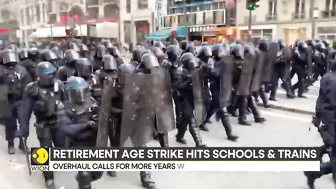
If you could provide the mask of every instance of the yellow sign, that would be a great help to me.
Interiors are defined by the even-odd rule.
[[[48,165],[49,163],[49,150],[45,148],[32,148],[31,151],[32,152],[31,155],[31,165]]]

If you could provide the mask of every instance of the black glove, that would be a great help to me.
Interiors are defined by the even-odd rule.
[[[88,128],[90,128],[96,130],[98,129],[98,125],[97,122],[93,121],[89,121],[87,124]]]
[[[320,117],[318,116],[313,116],[312,120],[312,124],[316,127],[319,127],[321,122]]]

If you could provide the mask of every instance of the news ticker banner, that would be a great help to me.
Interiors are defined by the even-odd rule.
[[[194,148],[178,148],[174,147],[168,148],[147,148],[32,148],[31,159],[31,170],[34,171],[222,171],[220,172],[243,171],[259,172],[270,171],[282,172],[289,171],[320,171],[320,163],[319,148],[309,147],[216,147]]]

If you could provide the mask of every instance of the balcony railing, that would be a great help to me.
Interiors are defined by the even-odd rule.
[[[266,15],[266,21],[276,21],[277,19],[277,15]]]
[[[294,13],[293,15],[293,19],[297,20],[298,19],[306,19],[306,14],[304,13]]]
[[[336,17],[336,12],[334,11],[321,11],[321,17],[324,18],[332,18]]]

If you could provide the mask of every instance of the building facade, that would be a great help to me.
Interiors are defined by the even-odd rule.
[[[332,0],[260,0],[259,4],[259,8],[252,12],[252,37],[257,38],[269,38],[276,39],[281,38],[285,40],[288,44],[292,44],[297,38],[306,39],[314,39],[318,38],[321,39],[336,40],[336,1]],[[237,9],[241,10],[236,19],[240,37],[244,37],[247,33],[249,16],[249,12],[246,8],[246,0],[242,0],[237,3]]]
[[[235,25],[236,15],[236,11],[235,6],[231,7],[226,6],[225,0],[186,0],[184,5],[184,0],[166,0],[166,6],[167,14],[163,16],[163,26],[166,27],[176,28],[182,26],[188,27],[188,36],[190,40],[199,40],[203,37],[201,32],[214,28],[221,27],[231,25]]]
[[[149,32],[155,31],[156,23],[156,17],[155,13],[156,7],[156,0],[74,0],[70,1],[66,0],[7,0],[0,9],[9,10],[15,15],[15,19],[18,23],[19,27],[15,28],[20,32],[15,32],[22,41],[30,40],[37,37],[45,38],[48,37],[65,37],[66,33],[66,29],[74,28],[79,36],[85,36],[89,35],[97,37],[118,39],[123,43],[137,42],[145,39]],[[9,20],[2,15],[8,15],[3,10],[0,19]],[[88,25],[94,25],[95,31],[91,31]],[[13,7],[11,10],[5,7]]]

